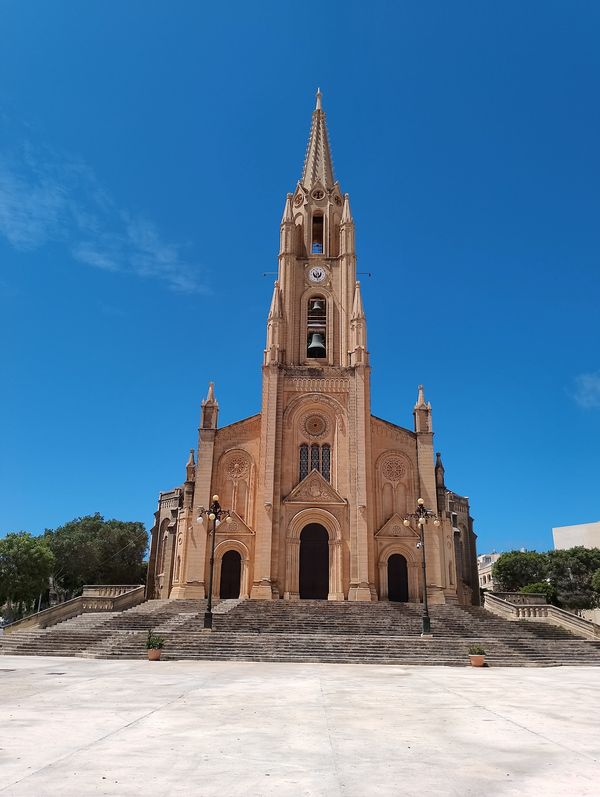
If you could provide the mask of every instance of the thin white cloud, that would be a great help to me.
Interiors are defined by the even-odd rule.
[[[596,409],[600,408],[600,371],[596,372],[580,374],[575,380],[575,389],[573,395],[576,402],[582,407],[588,409]]]
[[[163,282],[173,291],[188,293],[205,293],[201,269],[185,258],[179,245],[165,242],[154,224],[142,217],[133,215],[122,209],[98,182],[92,170],[84,163],[72,158],[60,157],[46,149],[34,148],[28,141],[17,155],[0,152],[0,234],[18,251],[32,251],[52,242],[61,242],[77,262],[111,272],[122,272]]]

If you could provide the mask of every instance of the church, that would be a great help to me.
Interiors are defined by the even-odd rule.
[[[367,321],[359,283],[356,279],[355,227],[348,193],[344,194],[334,174],[321,93],[317,93],[303,171],[293,193],[287,195],[281,222],[278,273],[268,314],[262,373],[261,412],[220,429],[218,425],[219,406],[212,382],[202,403],[197,451],[190,451],[183,485],[160,494],[151,539],[147,592],[149,598],[205,599],[210,579],[211,524],[199,518],[199,507],[208,507],[215,493],[231,519],[216,526],[213,583],[214,598],[356,601],[421,601],[423,596],[420,541],[412,526],[404,523],[420,497],[441,522],[424,526],[429,603],[479,603],[475,539],[468,498],[448,490],[440,453],[434,454],[432,410],[420,385],[413,411],[413,430],[371,415]]]

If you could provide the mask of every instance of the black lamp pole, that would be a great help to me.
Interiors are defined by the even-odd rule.
[[[423,499],[419,498],[417,504],[416,512],[407,514],[403,522],[406,527],[411,527],[410,519],[416,519],[419,528],[419,532],[415,532],[420,539],[416,546],[421,548],[422,558],[423,609],[422,622],[422,635],[431,635],[431,623],[428,604],[426,566],[425,527],[429,519],[433,519],[434,525],[439,526],[440,521],[436,514],[425,508]]]
[[[202,523],[206,516],[209,522],[209,534],[211,534],[211,547],[209,577],[208,598],[207,607],[204,616],[204,628],[212,630],[213,623],[212,602],[214,570],[215,540],[216,542],[216,529],[222,518],[229,523],[233,522],[229,510],[223,510],[220,505],[218,495],[213,495],[211,504],[208,510],[201,506],[198,511],[198,520]]]

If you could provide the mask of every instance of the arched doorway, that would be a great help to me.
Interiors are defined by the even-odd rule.
[[[239,598],[240,594],[241,569],[242,563],[240,553],[235,550],[230,550],[224,553],[221,563],[220,584],[219,597],[223,599]]]
[[[392,554],[388,559],[387,565],[388,573],[388,597],[389,601],[398,602],[408,602],[408,574],[406,558],[400,554]]]
[[[311,523],[304,527],[300,536],[299,589],[300,599],[327,599],[329,592],[329,536],[327,531],[321,524]]]

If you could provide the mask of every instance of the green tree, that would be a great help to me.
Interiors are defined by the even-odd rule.
[[[558,604],[568,609],[585,609],[594,608],[598,603],[599,597],[592,584],[592,579],[595,573],[600,567],[600,549],[578,546],[570,549],[549,551],[546,555],[548,565],[547,572],[551,582],[556,589]]]
[[[543,581],[530,584],[520,588],[520,593],[535,594],[542,594],[545,596],[547,603],[556,605],[557,599],[556,589],[553,584],[547,581]]]
[[[541,582],[546,578],[547,572],[546,555],[533,551],[518,551],[514,550],[502,554],[495,563],[493,567],[493,577],[495,588],[501,591],[517,591],[529,584]]]
[[[142,523],[121,521],[113,519],[105,520],[100,514],[96,514],[77,518],[54,530],[46,530],[45,538],[56,559],[55,580],[69,595],[79,594],[84,584],[129,584],[144,583],[144,556],[148,542],[148,536]]]
[[[596,604],[600,606],[600,567],[593,573],[591,581],[591,585],[596,597]]]
[[[16,607],[16,613],[19,617],[25,609],[31,609],[39,595],[47,590],[49,580],[54,564],[54,557],[43,537],[35,537],[26,531],[8,533],[0,542],[0,606],[7,603],[9,607],[9,614],[13,615],[13,607]]]

